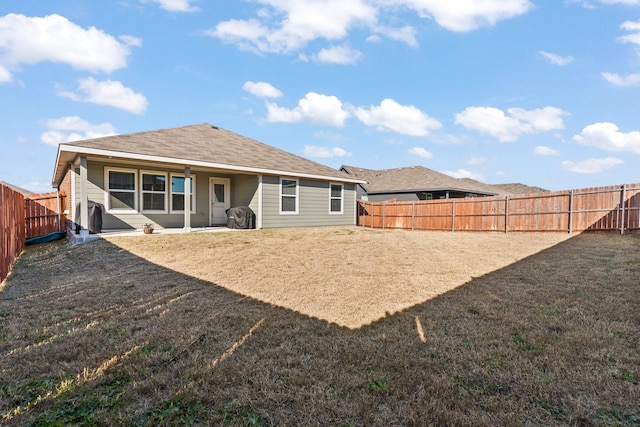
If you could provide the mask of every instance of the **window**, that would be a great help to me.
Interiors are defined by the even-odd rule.
[[[127,212],[135,212],[137,208],[136,199],[136,171],[132,170],[107,169],[105,171],[105,180],[107,184],[106,201],[107,211],[120,213]]]
[[[294,179],[284,178],[280,178],[280,214],[298,214],[298,180]]]
[[[171,174],[171,212],[174,213],[184,212],[185,190],[189,186],[190,201],[191,213],[195,213],[195,199],[193,190],[195,185],[195,176],[191,174],[190,185],[185,185],[185,179],[184,175],[175,175]]]
[[[330,183],[330,213],[339,214],[343,213],[343,184],[338,184]]]
[[[168,188],[167,183],[167,173],[146,172],[142,172],[141,185],[141,191],[142,211],[144,212],[167,213],[167,192]]]

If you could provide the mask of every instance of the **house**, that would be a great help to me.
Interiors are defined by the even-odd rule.
[[[393,199],[400,201],[424,200],[473,197],[492,196],[500,194],[510,194],[504,191],[471,179],[458,179],[421,166],[416,166],[382,170],[373,170],[352,166],[343,165],[340,170],[345,172],[353,177],[367,181],[365,184],[358,184],[357,193],[358,198],[373,201],[383,201]]]
[[[356,224],[356,186],[365,183],[361,179],[221,128],[206,123],[194,125],[59,144],[52,184],[55,188],[68,194],[74,223],[86,226],[89,222],[89,208],[99,206],[102,213],[102,230],[141,229],[145,223],[152,223],[158,228],[183,228],[186,232],[193,228],[227,224],[226,210],[231,207],[249,206],[255,214],[255,228],[267,228]]]

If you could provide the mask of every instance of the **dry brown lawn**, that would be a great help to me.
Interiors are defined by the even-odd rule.
[[[599,235],[399,232],[340,227],[112,238],[74,247],[65,241],[28,248],[0,289],[0,412],[2,425],[483,425],[640,425],[640,236]]]
[[[180,237],[165,235],[147,239],[136,237],[114,237],[110,242],[155,264],[212,283],[239,294],[295,311],[305,315],[354,329],[433,298],[479,277],[520,260],[569,238],[569,234],[511,234],[421,233],[393,232],[360,228],[310,228],[306,229],[265,230],[237,235],[230,233],[214,237],[195,234]]]

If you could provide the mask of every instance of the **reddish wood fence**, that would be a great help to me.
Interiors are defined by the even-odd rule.
[[[638,232],[640,228],[640,184],[627,184],[618,186],[599,187],[557,192],[549,192],[507,196],[404,202],[396,201],[378,202],[358,201],[358,225],[375,228],[392,229],[466,231],[486,231],[569,232],[600,231],[624,233],[629,232]]]
[[[64,230],[66,219],[62,212],[65,196],[55,192],[51,193],[25,195],[7,186],[0,184],[0,282],[6,277],[14,261],[24,248],[26,239]]]
[[[26,238],[36,237],[59,231],[65,230],[66,217],[63,213],[65,195],[55,192],[25,196],[25,216]]]
[[[19,193],[8,187],[0,184],[0,282],[6,277],[14,261],[20,254],[24,248],[25,242],[25,220],[24,216],[25,210],[25,203],[23,194]]]

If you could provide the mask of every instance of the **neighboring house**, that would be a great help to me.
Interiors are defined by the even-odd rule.
[[[352,166],[342,166],[341,170],[356,178],[366,180],[366,184],[358,184],[357,192],[358,198],[373,201],[383,201],[393,199],[400,201],[443,199],[473,197],[492,196],[506,193],[491,186],[480,182],[468,179],[458,179],[421,166],[416,166],[382,170],[373,170]]]
[[[10,184],[4,181],[0,181],[0,185],[5,185],[5,186],[10,188],[13,190],[26,196],[34,194],[34,193],[29,190]]]
[[[213,226],[226,224],[226,210],[231,207],[249,206],[255,214],[255,227],[262,228],[336,225],[356,225],[356,185],[365,183],[358,178],[207,123],[175,128],[98,138],[59,145],[52,185],[68,193],[74,223],[89,224],[89,208],[99,204],[103,212],[102,229],[141,229],[145,223],[152,223],[158,228],[184,228]]]
[[[506,184],[491,184],[492,187],[497,189],[497,190],[507,194],[527,194],[534,193],[549,192],[549,190],[545,189],[535,186],[529,186],[524,184],[518,183],[508,183]]]

